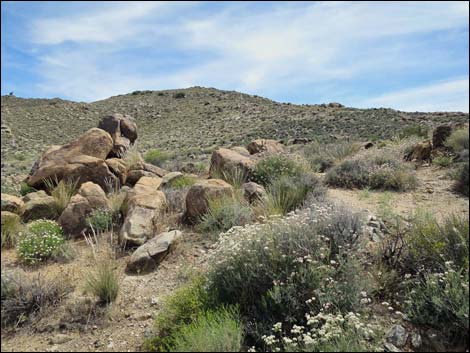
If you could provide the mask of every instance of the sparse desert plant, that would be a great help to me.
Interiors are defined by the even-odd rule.
[[[116,300],[119,292],[120,282],[116,264],[110,260],[102,260],[97,263],[95,268],[86,275],[86,282],[85,291],[98,297],[100,303],[109,304]]]
[[[305,171],[304,167],[291,158],[287,156],[283,155],[274,155],[264,159],[257,164],[253,172],[251,179],[255,182],[262,185],[267,186],[275,180],[283,176],[289,176],[293,177],[302,175]]]
[[[1,232],[1,249],[14,247],[17,243],[19,236],[23,229],[23,224],[22,226],[21,219],[17,215],[7,216],[2,215]]]
[[[130,147],[125,153],[123,157],[123,160],[128,168],[131,169],[134,167],[138,166],[143,161],[138,149],[137,143],[136,143]]]
[[[57,305],[62,300],[73,290],[72,286],[63,278],[58,278],[51,280],[44,278],[39,275],[33,278],[30,278],[24,275],[9,275],[2,273],[1,278],[1,319],[2,327],[12,325],[20,325],[28,321],[32,315],[39,313],[48,307]]]
[[[86,222],[95,232],[99,233],[108,231],[112,229],[113,227],[114,215],[112,211],[107,209],[94,209],[88,217],[87,215]]]
[[[400,139],[405,139],[413,136],[417,136],[421,138],[427,138],[429,134],[429,127],[427,126],[417,124],[413,124],[407,126],[400,131],[399,136]]]
[[[30,186],[24,182],[23,181],[20,185],[20,194],[23,196],[27,194],[32,192],[36,192],[37,190],[34,188]]]
[[[173,337],[172,347],[171,351],[176,352],[239,352],[242,346],[243,332],[243,327],[240,321],[238,311],[232,307],[222,307],[214,311],[207,311],[201,314],[191,323],[181,328]]]
[[[45,180],[45,184],[51,195],[54,198],[56,211],[60,215],[69,203],[71,198],[77,190],[78,181],[66,180],[60,180],[59,182],[56,176],[55,179],[49,179]]]
[[[212,178],[215,178],[224,180],[233,186],[235,190],[240,190],[242,186],[248,179],[248,173],[241,168],[236,167],[228,170],[217,170],[211,171]]]
[[[147,151],[144,156],[144,160],[148,163],[161,167],[165,161],[166,161],[171,158],[172,158],[172,155],[168,152],[157,149],[152,149],[148,151]]]
[[[304,148],[303,153],[305,157],[309,162],[313,170],[319,172],[323,172],[348,157],[353,155],[359,151],[361,147],[359,143],[349,142],[344,142],[330,143],[326,144],[319,141],[315,141]]]
[[[177,189],[181,189],[189,187],[195,184],[197,180],[193,177],[187,175],[183,175],[183,176],[172,179],[165,187],[169,187]]]
[[[459,192],[468,197],[469,195],[469,190],[470,186],[469,185],[470,181],[469,174],[469,162],[460,163],[456,174],[455,177],[456,182],[455,183],[455,190]]]
[[[463,129],[458,129],[452,132],[452,134],[447,138],[445,142],[445,146],[451,149],[456,153],[458,153],[462,151],[463,150],[469,150],[469,131],[468,127]]]
[[[26,235],[22,236],[18,243],[17,251],[19,259],[26,264],[33,265],[37,263],[48,259],[54,256],[64,243],[64,237],[62,229],[55,221],[47,220],[37,220],[27,225]]]
[[[226,231],[234,226],[241,226],[251,222],[253,218],[253,213],[247,202],[237,197],[227,196],[208,200],[208,211],[203,215],[201,217],[198,227],[202,232],[207,232],[211,233],[218,232],[222,232]]]
[[[433,159],[432,162],[434,164],[440,167],[445,168],[453,164],[453,158],[449,156],[443,155],[442,156],[438,156]]]

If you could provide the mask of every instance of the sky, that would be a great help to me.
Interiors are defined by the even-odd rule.
[[[387,107],[408,111],[469,111],[469,2],[173,2],[52,2],[1,1],[1,94],[12,92],[19,97],[59,98],[89,102],[138,90],[158,90],[202,86],[259,95],[281,102],[313,104],[335,102],[355,107]]]

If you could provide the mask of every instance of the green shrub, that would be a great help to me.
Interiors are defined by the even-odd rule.
[[[23,197],[24,196],[29,193],[35,192],[38,191],[34,188],[30,186],[24,182],[23,181],[20,185],[20,193]]]
[[[327,144],[317,141],[305,147],[303,153],[305,157],[310,164],[312,169],[318,172],[323,172],[335,165],[335,164],[356,153],[360,150],[360,144],[348,142],[340,142]]]
[[[433,164],[438,165],[436,166],[442,167],[444,168],[449,166],[453,163],[453,159],[452,157],[443,155],[444,156],[440,156],[436,157],[432,160]]]
[[[336,206],[314,206],[304,211],[279,220],[263,224],[248,225],[241,229],[235,227],[220,238],[208,276],[208,289],[215,297],[216,302],[227,305],[238,305],[244,321],[252,323],[247,326],[248,343],[262,345],[261,336],[267,333],[275,323],[282,322],[291,327],[293,322],[299,322],[305,319],[305,314],[311,310],[317,313],[322,309],[334,308],[343,312],[359,308],[363,285],[354,253],[346,246],[337,254],[330,252],[330,236],[337,237],[342,235],[330,233],[326,224],[338,221],[331,217],[331,212]]]
[[[94,295],[99,298],[100,303],[108,304],[116,300],[119,292],[120,282],[119,276],[117,272],[116,264],[111,261],[100,261],[94,269],[87,274],[86,281],[85,291]]]
[[[387,190],[404,191],[416,188],[417,180],[414,174],[399,161],[390,156],[384,155],[377,155],[375,156],[363,156],[359,158],[344,161],[337,166],[332,168],[326,175],[326,183],[332,186],[348,188],[366,188]]]
[[[208,200],[208,209],[206,213],[202,215],[198,227],[200,231],[212,233],[217,232],[222,232],[226,231],[234,226],[241,226],[251,222],[253,218],[253,212],[247,203],[243,200],[241,200],[237,197],[227,196],[229,197],[222,197]]]
[[[429,134],[429,127],[421,125],[415,124],[407,126],[399,132],[399,137],[402,139],[408,138],[414,136],[422,137],[423,138],[427,138]]]
[[[406,307],[406,311],[411,321],[415,324],[426,326],[430,326],[440,331],[455,344],[465,342],[468,344],[469,334],[469,284],[468,269],[454,270],[452,265],[449,262],[444,272],[426,274],[424,278],[415,280],[418,283],[412,285],[407,296]]]
[[[290,177],[286,176],[273,181],[267,188],[267,199],[262,201],[264,209],[268,215],[278,214],[283,215],[298,208],[304,201],[309,193],[313,195],[316,199],[325,196],[326,190],[317,178],[308,174],[301,174],[303,175]]]
[[[1,248],[10,248],[15,246],[17,242],[19,235],[23,228],[20,217],[16,215],[8,216],[2,215],[1,232]]]
[[[242,169],[237,167],[232,169],[219,171],[215,171],[211,172],[212,177],[224,180],[230,184],[237,190],[241,189],[242,185],[248,180],[248,173]]]
[[[51,195],[54,199],[54,205],[56,210],[59,215],[63,212],[69,203],[71,198],[75,193],[77,189],[78,181],[66,180],[62,180],[58,181],[57,176],[55,179],[51,179],[45,180],[45,184]]]
[[[301,176],[304,172],[304,168],[295,161],[287,156],[281,155],[275,155],[264,159],[257,164],[253,172],[251,179],[255,182],[262,185],[266,186],[270,184],[275,180],[283,176]]]
[[[191,186],[195,184],[197,180],[193,177],[185,175],[183,175],[183,176],[172,179],[165,187],[170,187],[176,189],[183,189]]]
[[[19,241],[17,249],[19,259],[25,263],[31,265],[48,259],[54,256],[64,243],[64,238],[62,229],[56,222],[49,220],[38,220],[28,224],[26,233]]]
[[[147,151],[145,155],[144,156],[144,160],[148,163],[161,167],[163,163],[172,157],[170,153],[156,149],[152,149],[148,151]]]
[[[157,335],[152,338],[147,340],[144,345],[145,350],[150,351],[168,351],[172,349],[173,343],[173,335],[180,331],[183,327],[193,322],[205,311],[209,308],[210,297],[205,289],[205,278],[197,276],[190,280],[188,284],[180,288],[165,300],[162,310],[159,313],[155,320]]]
[[[39,276],[33,278],[29,278],[25,276],[15,276],[7,275],[2,273],[1,278],[1,320],[2,326],[15,325],[20,325],[28,321],[31,316],[42,311],[50,306],[54,306],[61,302],[73,289],[64,278],[58,278],[54,280],[49,280]]]
[[[113,227],[114,216],[112,210],[102,209],[94,209],[91,213],[86,219],[86,223],[96,232],[105,232],[111,230]]]
[[[451,135],[447,138],[445,142],[445,146],[448,147],[457,153],[461,152],[463,150],[469,150],[469,130],[470,129],[466,128],[464,129],[460,129],[453,131]]]
[[[174,336],[171,351],[176,352],[237,352],[241,351],[241,347],[243,335],[243,328],[240,322],[238,311],[232,308],[227,308],[223,307],[215,311],[207,311],[198,316],[195,321],[181,328]]]
[[[458,169],[457,173],[455,177],[456,182],[455,183],[455,190],[459,192],[468,197],[469,195],[469,185],[470,181],[469,174],[469,162],[464,162],[466,163],[461,163]]]

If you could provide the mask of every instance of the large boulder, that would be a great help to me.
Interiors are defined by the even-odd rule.
[[[127,265],[127,272],[141,273],[148,272],[156,268],[161,261],[166,257],[175,245],[182,235],[181,231],[174,230],[168,232],[162,233],[153,238],[135,250],[130,259]]]
[[[93,211],[98,209],[105,210],[109,210],[109,203],[105,193],[100,186],[91,182],[87,182],[82,184],[77,194],[72,197],[69,203],[58,219],[58,223],[63,227],[65,233],[72,237],[77,237],[90,228],[87,219]]]
[[[229,149],[223,148],[219,148],[213,152],[211,159],[210,173],[211,177],[217,177],[219,173],[228,172],[232,172],[238,169],[242,171],[248,177],[252,172],[256,164],[256,159],[251,156],[247,155],[240,154],[239,152]]]
[[[66,145],[60,147],[54,146],[48,149],[35,164],[26,180],[27,184],[38,189],[45,188],[44,181],[48,179],[69,180],[73,180],[79,185],[88,181],[92,181],[105,188],[107,183],[119,183],[118,179],[109,169],[104,160],[113,147],[113,141],[110,135],[106,131],[96,128],[92,128],[81,136],[76,140]]]
[[[452,131],[453,130],[451,125],[441,125],[439,126],[438,126],[433,130],[432,143],[433,148],[440,148],[444,147],[444,144],[447,138],[451,135]]]
[[[234,197],[234,191],[232,186],[223,180],[217,179],[208,179],[206,180],[201,180],[192,185],[186,196],[186,212],[184,218],[187,222],[192,223],[196,222],[203,214],[207,212],[208,206],[208,200],[228,196]]]
[[[251,153],[249,154],[268,153],[268,154],[275,153],[279,153],[284,151],[284,147],[282,144],[275,140],[269,139],[258,139],[253,141],[247,145],[247,150]]]
[[[120,240],[123,245],[141,245],[154,236],[155,226],[159,220],[166,205],[166,201],[165,194],[157,189],[161,184],[161,178],[155,177],[144,177],[140,178],[133,189],[128,192],[126,200],[127,206],[127,210],[122,228],[120,232]]]
[[[430,140],[429,142],[428,140],[419,143],[413,146],[406,152],[404,157],[406,161],[416,161],[418,162],[429,161],[432,159],[432,155],[433,147]]]
[[[168,171],[148,163],[142,163],[138,163],[131,168],[130,169],[127,174],[126,184],[130,186],[134,186],[142,177],[162,177],[169,173]]]
[[[124,154],[135,141],[137,138],[137,125],[130,116],[119,114],[114,114],[103,118],[98,124],[98,128],[108,132],[111,136],[113,141],[113,146],[108,156],[110,158],[116,157],[118,158],[122,158]]]
[[[1,193],[1,211],[7,211],[21,215],[23,213],[24,209],[24,203],[21,198],[11,195],[3,193]]]
[[[111,159],[106,159],[105,162],[107,165],[110,171],[118,178],[121,185],[124,185],[126,182],[128,171],[128,167],[124,160],[123,160],[119,158],[109,158]]]
[[[47,195],[45,191],[41,190],[40,191],[29,193],[23,197],[24,207],[23,218],[25,222],[30,221],[42,218],[51,219],[56,219],[58,216],[56,207],[55,200],[52,196]]]

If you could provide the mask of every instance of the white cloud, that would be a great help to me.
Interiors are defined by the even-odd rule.
[[[364,107],[391,107],[405,111],[458,111],[469,112],[469,78],[462,78],[450,81],[434,83],[429,85],[402,90],[385,94],[377,97],[371,98],[365,101],[360,105]]]

